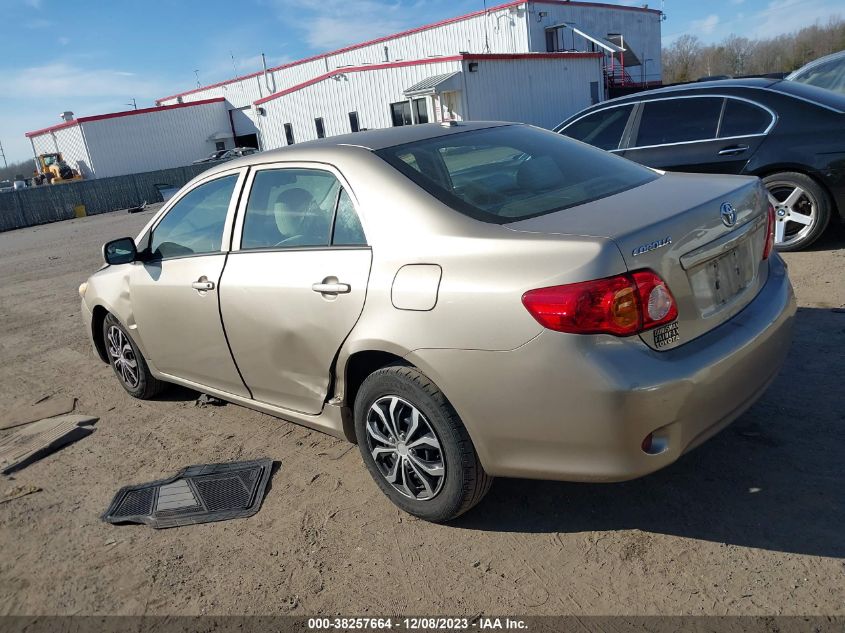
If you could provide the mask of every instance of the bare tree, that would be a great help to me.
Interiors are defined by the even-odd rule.
[[[754,40],[732,34],[719,43],[704,46],[696,36],[687,34],[680,37],[663,50],[663,83],[673,83],[696,80],[703,77],[720,75],[739,76],[751,74],[788,73],[819,57],[845,49],[845,21],[839,16],[832,16],[826,24],[818,23],[789,34],[766,39]]]

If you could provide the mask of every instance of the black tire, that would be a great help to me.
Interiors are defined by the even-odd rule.
[[[808,247],[822,235],[829,224],[832,208],[832,203],[830,197],[825,189],[809,176],[798,172],[780,172],[764,177],[763,181],[769,193],[779,200],[783,199],[785,193],[791,188],[800,187],[807,194],[802,199],[800,204],[808,211],[811,207],[815,222],[805,229],[795,223],[787,223],[786,229],[785,242],[776,245],[777,251],[788,252],[801,250]],[[778,219],[776,207],[776,223]]]
[[[141,353],[124,326],[113,316],[109,314],[104,318],[103,329],[103,338],[109,362],[121,385],[133,397],[144,400],[151,399],[163,391],[167,383],[156,379],[151,373]],[[115,346],[109,336],[118,337],[116,330],[120,332],[123,337],[122,353],[121,357],[130,363],[135,362],[134,374],[131,367],[128,371],[118,367],[118,359],[113,352]],[[137,373],[137,380],[127,379]]]
[[[363,459],[376,483],[395,505],[412,515],[431,522],[445,522],[455,518],[479,503],[489,490],[494,480],[483,469],[470,438],[457,413],[436,385],[416,368],[402,365],[391,365],[376,371],[365,379],[356,396],[354,410],[356,436]],[[439,490],[430,499],[420,500],[403,494],[388,482],[371,453],[370,440],[366,426],[368,417],[374,404],[395,397],[416,408],[435,435],[439,445],[445,470]]]

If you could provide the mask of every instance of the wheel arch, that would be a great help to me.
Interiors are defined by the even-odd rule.
[[[829,202],[831,206],[832,215],[837,216],[841,221],[845,221],[845,205],[841,209],[837,203],[836,197],[826,183],[817,175],[816,171],[804,165],[788,163],[781,163],[773,165],[769,164],[759,169],[750,172],[750,175],[756,176],[762,179],[779,173],[792,172],[801,174],[811,179],[827,194]]]
[[[109,363],[104,337],[103,326],[106,316],[110,313],[103,305],[96,305],[93,309],[92,313],[91,328],[92,341],[93,341],[95,350],[102,361],[107,364]]]
[[[353,414],[355,398],[364,380],[372,373],[386,366],[394,364],[402,364],[414,366],[396,353],[380,349],[364,349],[353,352],[346,360],[343,373],[344,385],[343,410],[343,432],[348,440],[355,443],[356,439]]]

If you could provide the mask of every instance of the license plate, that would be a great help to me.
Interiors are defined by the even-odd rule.
[[[722,306],[742,292],[750,283],[754,272],[749,269],[748,248],[737,247],[706,264],[708,271],[714,305]]]

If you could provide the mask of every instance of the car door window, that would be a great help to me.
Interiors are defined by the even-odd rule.
[[[243,223],[241,249],[253,249],[316,246],[328,246],[330,242],[332,222],[341,184],[334,175],[327,171],[311,169],[292,169],[262,170],[256,173],[250,193]]]
[[[238,179],[238,174],[232,174],[200,185],[181,198],[167,213],[153,230],[150,242],[150,250],[155,258],[169,258],[216,252],[220,251],[223,232],[231,198]]]
[[[358,215],[346,190],[342,189],[338,198],[332,241],[332,245],[366,245],[366,239]]]
[[[747,102],[734,99],[727,99],[726,102],[719,133],[720,138],[745,135],[762,134],[768,127],[772,120],[772,115],[762,108]]]
[[[606,150],[612,150],[618,148],[631,113],[633,109],[633,105],[605,109],[586,116],[562,130],[562,134]]]
[[[713,139],[716,135],[723,102],[722,97],[698,97],[667,99],[644,103],[635,147],[639,147]]]

